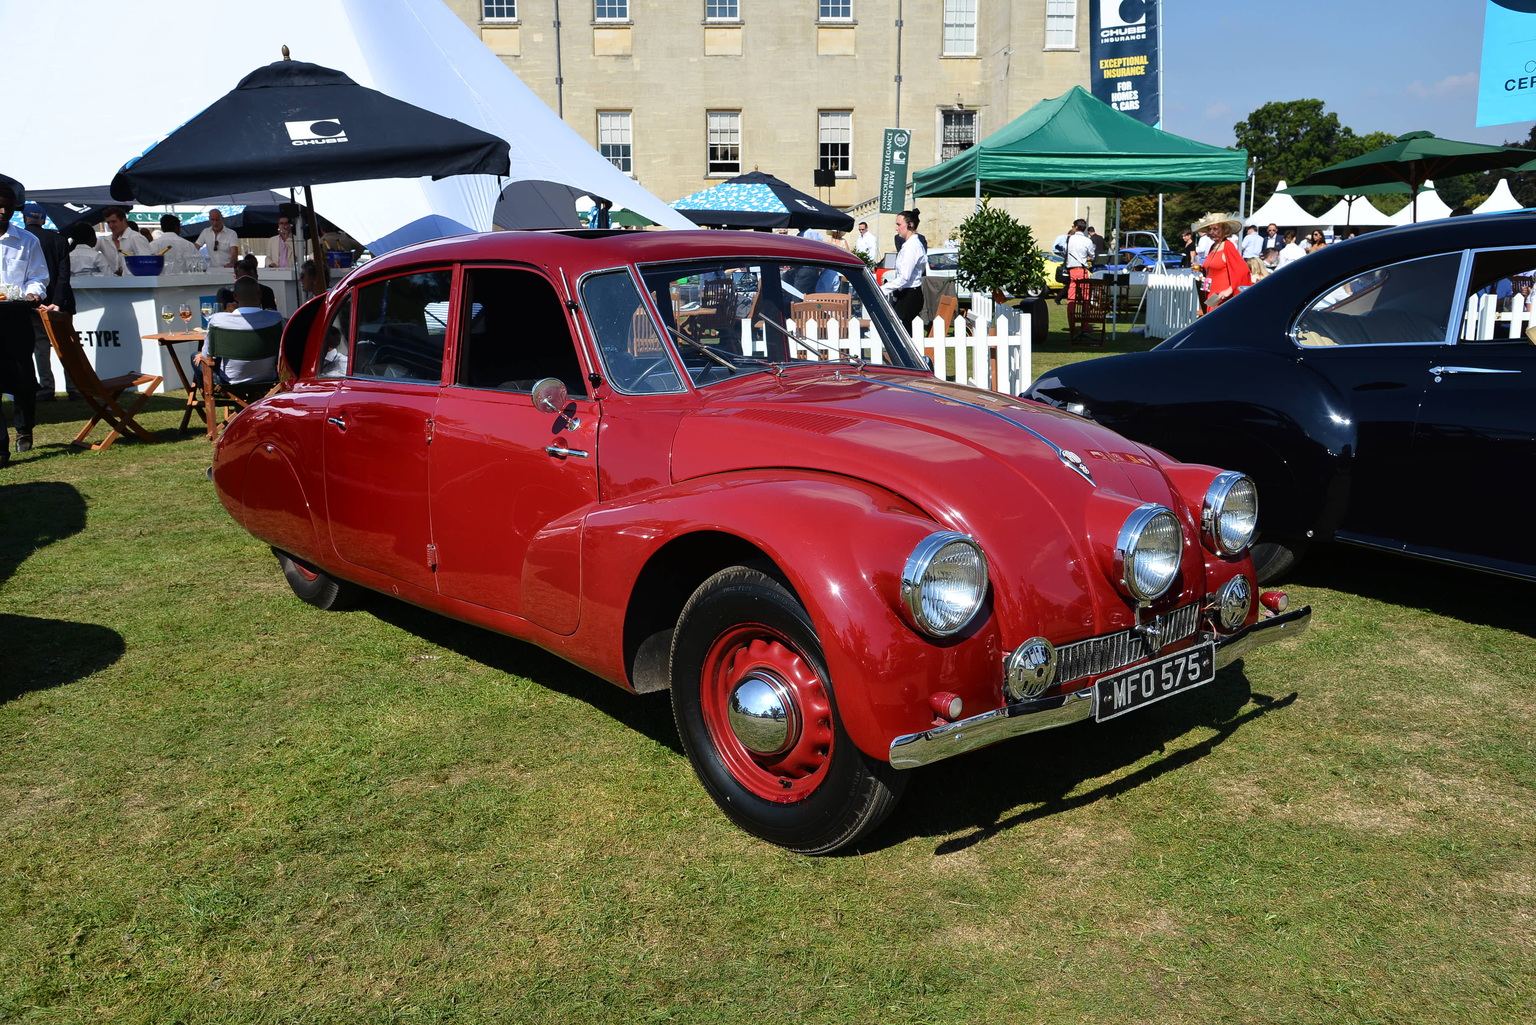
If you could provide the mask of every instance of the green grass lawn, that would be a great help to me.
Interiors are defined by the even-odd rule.
[[[269,553],[224,515],[204,474],[210,448],[198,436],[176,441],[177,395],[145,417],[167,443],[79,453],[64,446],[84,412],[76,403],[45,406],[36,449],[0,474],[0,1021],[151,1023],[255,1022],[1308,1023],[1526,1022],[1536,1020],[1535,667],[1529,585],[1345,550],[1319,550],[1288,588],[1317,611],[1307,638],[1254,653],[1202,690],[1119,721],[1036,734],[918,771],[898,812],[855,853],[816,860],[790,855],[742,835],[711,805],[680,752],[665,694],[634,698],[533,648],[380,598],[352,613],[322,613],[291,597]],[[1047,345],[1035,371],[1083,354]]]

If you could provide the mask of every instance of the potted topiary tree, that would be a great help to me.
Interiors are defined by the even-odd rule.
[[[958,226],[955,233],[959,246],[957,258],[957,279],[963,286],[991,295],[999,306],[1010,296],[1021,300],[1032,315],[1033,338],[1036,344],[1043,342],[1048,326],[1048,313],[1042,301],[1046,288],[1044,262],[1029,226],[1016,220],[1005,211],[990,206],[990,197],[985,197],[981,206]]]

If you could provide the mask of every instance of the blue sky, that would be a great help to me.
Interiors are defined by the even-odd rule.
[[[1163,0],[1164,127],[1172,132],[1217,145],[1234,145],[1232,125],[1267,102],[1315,97],[1358,135],[1380,130],[1396,134],[1423,129],[1447,138],[1496,144],[1527,139],[1533,122],[1476,128],[1478,77],[1482,46],[1485,0],[1373,0],[1284,0],[1262,3],[1251,0],[1199,3]]]

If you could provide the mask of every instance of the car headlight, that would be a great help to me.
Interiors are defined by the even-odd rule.
[[[968,536],[953,532],[943,531],[932,534],[919,543],[907,560],[902,576],[901,589],[902,602],[913,625],[924,632],[936,637],[950,636],[966,626],[980,608],[985,598],[988,582],[986,558],[978,545]]]
[[[1121,585],[1129,596],[1141,602],[1148,602],[1164,594],[1172,584],[1179,569],[1183,539],[1179,521],[1170,510],[1153,502],[1139,506],[1128,516],[1118,535],[1115,552],[1115,569]]]
[[[1257,521],[1257,491],[1253,481],[1245,475],[1230,471],[1224,471],[1215,477],[1207,490],[1202,503],[1201,524],[1204,541],[1212,551],[1225,556],[1236,555],[1249,546],[1255,534]]]

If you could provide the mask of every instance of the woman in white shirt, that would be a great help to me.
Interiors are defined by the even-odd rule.
[[[105,269],[102,255],[97,247],[97,237],[91,225],[81,220],[67,229],[66,236],[72,247],[70,253],[71,276],[98,275],[105,273]]]
[[[923,303],[922,284],[928,270],[926,249],[916,232],[919,222],[919,211],[915,208],[898,214],[896,220],[896,233],[901,242],[894,270],[886,275],[882,287],[888,293],[898,320],[910,332],[912,322],[921,315]]]

